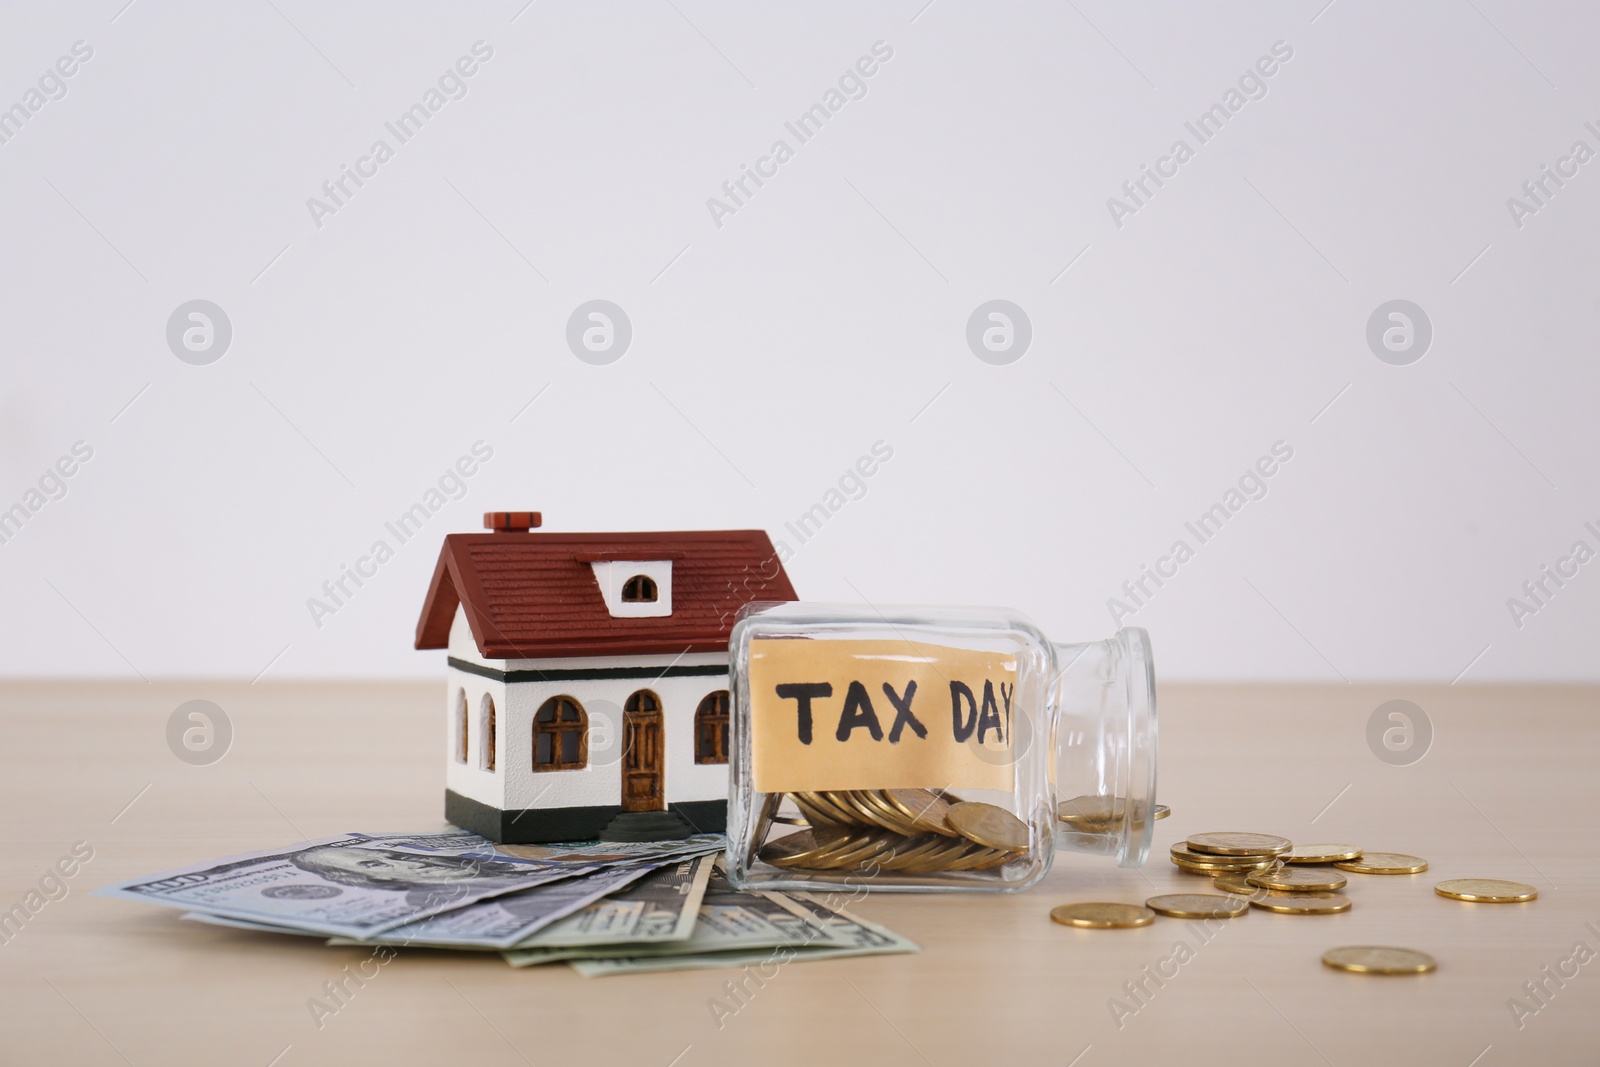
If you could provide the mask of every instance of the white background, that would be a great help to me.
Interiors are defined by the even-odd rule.
[[[1600,521],[1594,461],[1597,161],[1517,227],[1505,202],[1600,122],[1599,9],[1582,3],[1320,1],[1216,5],[898,3],[324,4],[287,0],[217,3],[7,4],[0,16],[0,108],[17,101],[79,39],[94,55],[0,151],[0,508],[13,504],[79,439],[95,454],[0,552],[0,674],[128,677],[442,676],[441,654],[410,649],[416,618],[443,534],[477,529],[485,509],[542,509],[549,530],[764,527],[791,547],[790,576],[809,600],[1009,604],[1064,641],[1109,635],[1108,601],[1280,439],[1295,458],[1129,621],[1151,630],[1162,678],[1470,681],[1600,678],[1600,563],[1585,568],[1519,629],[1506,601]],[[469,487],[319,628],[306,600],[357,558],[478,439],[495,450]],[[1294,58],[1135,215],[1114,224],[1106,200],[1160,156],[1278,40]],[[306,202],[376,139],[480,39],[494,57],[334,215],[314,221]],[[1395,297],[1417,302],[1433,321],[1433,346],[1409,367],[1380,363],[1364,339],[1373,309]],[[609,367],[580,362],[564,341],[568,315],[596,297],[617,302],[633,322],[632,347]],[[207,367],[181,363],[165,343],[168,315],[196,297],[217,302],[233,322],[232,347]],[[992,367],[966,347],[967,317],[995,297],[1025,308],[1035,336],[1023,359]],[[804,546],[784,530],[880,439],[894,457]],[[808,144],[784,130],[880,40],[894,55]],[[783,137],[796,155],[734,215],[715,225],[706,200]]]

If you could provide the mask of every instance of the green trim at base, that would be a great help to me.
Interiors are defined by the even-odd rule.
[[[447,789],[445,795],[445,818],[454,825],[502,844],[537,844],[596,840],[608,824],[623,812],[620,805],[607,805],[522,809],[505,811],[461,795]],[[727,801],[719,800],[668,804],[667,809],[680,815],[699,833],[725,832],[727,823]]]

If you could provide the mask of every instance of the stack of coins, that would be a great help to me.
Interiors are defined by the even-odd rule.
[[[1288,839],[1268,834],[1241,832],[1214,832],[1195,835],[1172,849],[1172,862],[1185,872],[1212,876],[1218,888],[1227,892],[1248,895],[1250,904],[1265,911],[1282,914],[1332,914],[1351,910],[1351,899],[1338,892],[1347,885],[1344,876],[1330,870],[1322,870],[1305,865],[1360,855],[1360,850],[1341,845],[1306,846],[1298,850]]]
[[[1027,854],[1030,842],[1028,825],[1003,808],[924,789],[884,789],[794,793],[788,794],[810,828],[768,841],[758,851],[759,859],[778,867],[829,871],[874,868],[916,874],[950,871],[991,871]],[[774,810],[766,818],[777,821]]]
[[[1174,865],[1189,873],[1215,876],[1228,872],[1252,871],[1261,868],[1277,866],[1281,858],[1294,847],[1289,840],[1269,834],[1231,832],[1219,832],[1198,835],[1171,847],[1171,858]]]
[[[1209,876],[1219,880],[1219,885],[1235,892],[1250,892],[1257,888],[1246,881],[1247,876],[1259,871],[1276,870],[1291,861],[1295,848],[1289,839],[1270,834],[1243,832],[1212,832],[1196,835],[1171,847],[1171,859],[1173,864],[1187,873]]]

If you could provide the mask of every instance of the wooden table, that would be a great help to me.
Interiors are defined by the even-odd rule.
[[[1308,1064],[1550,1065],[1600,1063],[1600,962],[1570,963],[1577,941],[1600,954],[1599,689],[1570,687],[1166,687],[1161,694],[1161,800],[1170,805],[1147,870],[1122,870],[1088,857],[1063,856],[1040,887],[1009,897],[871,895],[857,910],[920,943],[922,954],[787,965],[719,1029],[707,1004],[737,972],[710,970],[585,980],[561,965],[513,970],[494,955],[409,952],[387,965],[319,1030],[306,1003],[367,951],[180,922],[177,912],[87,895],[91,888],[121,878],[342,831],[442,829],[437,684],[7,684],[0,697],[0,778],[7,847],[0,859],[0,909],[19,902],[81,840],[94,857],[0,949],[4,1004],[0,1062],[91,1064],[642,1064],[1110,1064],[1290,1062]],[[1079,931],[1050,923],[1049,908],[1067,900],[1141,901],[1153,893],[1206,887],[1166,863],[1167,846],[1195,831],[1252,830],[1424,855],[1433,869],[1413,877],[1351,876],[1352,913],[1322,918],[1249,913],[1202,942],[1190,925],[1168,918],[1139,930]],[[1388,766],[1368,751],[1365,724],[1376,705],[1395,696],[1413,700],[1432,717],[1433,749],[1413,766]],[[232,750],[213,766],[186,766],[166,748],[166,719],[181,701],[215,700],[234,723]],[[1327,947],[1368,943],[1407,945],[1435,954],[1441,967],[1429,977],[1379,978],[1333,972],[1318,962]],[[1434,882],[1457,876],[1498,876],[1534,883],[1542,895],[1530,905],[1470,905],[1435,896]],[[1170,975],[1137,1001],[1123,990],[1148,968]],[[1523,988],[1549,966],[1552,979],[1542,1007]],[[1515,1020],[1512,997],[1540,1010]],[[1112,998],[1137,1011],[1114,1020]],[[1183,941],[1193,958],[1167,964]]]

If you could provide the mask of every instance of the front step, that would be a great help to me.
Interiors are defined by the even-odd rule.
[[[600,833],[599,840],[617,842],[646,842],[672,840],[689,837],[697,832],[687,819],[674,811],[645,811],[641,812],[623,812],[612,819]]]

